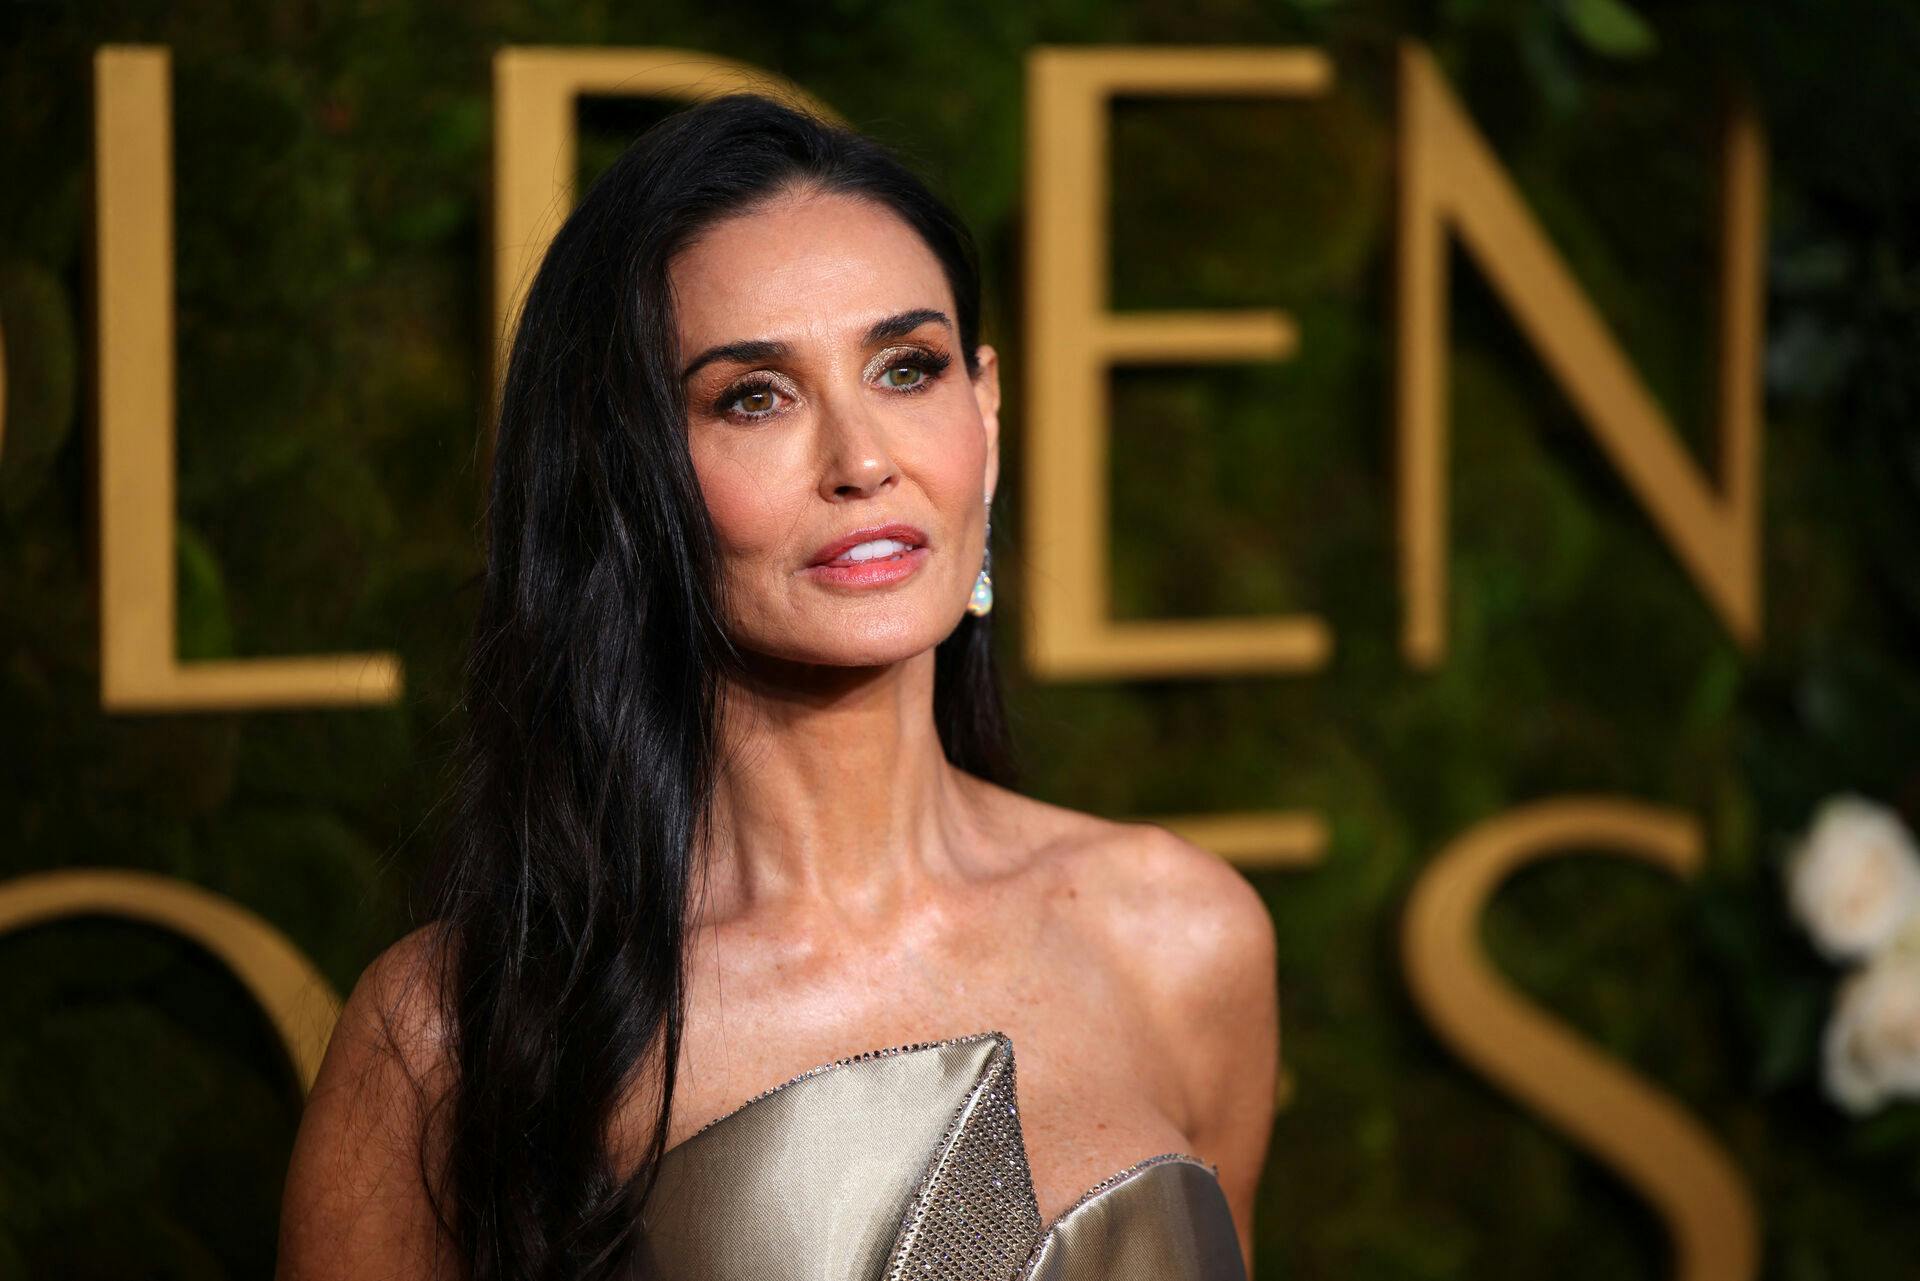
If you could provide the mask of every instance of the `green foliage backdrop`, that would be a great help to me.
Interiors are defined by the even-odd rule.
[[[0,465],[0,874],[94,864],[153,869],[226,893],[283,927],[342,988],[403,925],[402,896],[433,831],[476,551],[475,447],[485,345],[490,54],[502,44],[656,45],[720,52],[786,74],[910,154],[981,236],[989,270],[988,337],[1008,355],[1009,454],[1001,561],[1009,658],[1020,608],[1021,394],[1021,277],[1023,54],[1035,44],[1315,44],[1336,58],[1336,90],[1314,103],[1123,102],[1116,108],[1113,291],[1118,307],[1284,306],[1303,326],[1299,359],[1272,366],[1117,374],[1113,493],[1117,610],[1134,617],[1314,610],[1337,632],[1329,670],[1289,679],[1039,685],[1011,669],[1031,791],[1112,815],[1299,806],[1325,814],[1333,837],[1323,866],[1255,876],[1279,923],[1284,1054],[1296,1092],[1278,1120],[1257,1223],[1262,1278],[1658,1277],[1669,1269],[1661,1225],[1607,1170],[1459,1065],[1417,1018],[1398,970],[1398,917],[1409,884],[1445,840],[1512,805],[1569,791],[1620,793],[1695,813],[1709,831],[1709,867],[1685,885],[1624,861],[1572,858],[1522,873],[1494,904],[1485,943],[1523,990],[1699,1115],[1751,1180],[1766,1222],[1766,1276],[1794,1281],[1910,1275],[1920,1251],[1920,1106],[1850,1121],[1821,1098],[1814,1055],[1833,977],[1785,921],[1778,881],[1783,844],[1825,794],[1846,787],[1920,813],[1920,98],[1920,18],[1910,4],[1614,0],[1268,0],[770,4],[99,3],[24,0],[0,10],[0,300],[7,350],[7,425]],[[1756,95],[1771,135],[1763,650],[1739,653],[1467,259],[1454,249],[1451,658],[1436,673],[1400,661],[1389,438],[1393,40],[1424,39],[1697,457],[1711,460],[1715,103],[1727,84]],[[231,980],[195,950],[127,924],[85,921],[0,940],[0,1276],[264,1277],[298,1098],[267,1031]],[[90,54],[107,42],[165,43],[173,51],[178,199],[181,649],[188,658],[391,648],[407,666],[406,697],[381,710],[109,717],[99,712],[87,407]],[[589,170],[663,108],[594,102],[583,111]]]

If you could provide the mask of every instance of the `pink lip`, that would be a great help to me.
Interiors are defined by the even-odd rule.
[[[819,548],[809,562],[809,566],[821,566],[838,559],[847,551],[858,544],[883,538],[893,539],[911,544],[916,550],[924,548],[928,540],[925,532],[912,525],[898,522],[857,529]]]
[[[925,533],[913,525],[894,523],[857,530],[820,548],[804,572],[823,582],[847,586],[874,586],[900,581],[914,574],[930,554]],[[911,544],[907,551],[888,557],[859,562],[841,560],[843,554],[858,544],[886,537]]]

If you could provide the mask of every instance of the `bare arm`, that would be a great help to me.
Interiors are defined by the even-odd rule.
[[[1244,879],[1246,901],[1230,910],[1224,931],[1222,963],[1210,1003],[1198,1011],[1204,1025],[1196,1036],[1196,1065],[1209,1083],[1196,1098],[1194,1139],[1198,1150],[1216,1162],[1234,1217],[1249,1275],[1253,1276],[1253,1223],[1256,1194],[1268,1151],[1274,1117],[1279,1055],[1279,1017],[1274,935],[1271,914]]]
[[[430,1203],[422,1173],[421,1135],[445,1088],[446,1062],[441,1046],[431,935],[423,931],[406,937],[370,965],[348,999],[311,1092],[295,1142],[282,1207],[276,1281],[408,1281],[459,1276]]]
[[[1257,1186],[1266,1161],[1274,1116],[1280,1042],[1276,936],[1270,911],[1248,880],[1225,859],[1155,826],[1146,837],[1142,869],[1156,881],[1153,983],[1172,1044],[1179,1045],[1187,1087],[1190,1140],[1194,1153],[1217,1165],[1250,1277],[1253,1269],[1253,1220]]]

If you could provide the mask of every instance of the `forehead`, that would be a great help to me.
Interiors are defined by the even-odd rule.
[[[783,197],[751,212],[718,221],[668,265],[682,352],[733,340],[812,337],[827,341],[863,329],[875,318],[919,307],[935,307],[953,316],[952,292],[937,257],[908,223],[886,206],[848,195],[813,193]]]

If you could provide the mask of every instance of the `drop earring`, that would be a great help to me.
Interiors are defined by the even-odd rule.
[[[974,616],[984,616],[991,611],[994,599],[992,581],[990,576],[991,558],[991,497],[987,501],[986,535],[982,568],[977,577],[967,604],[967,611]]]

